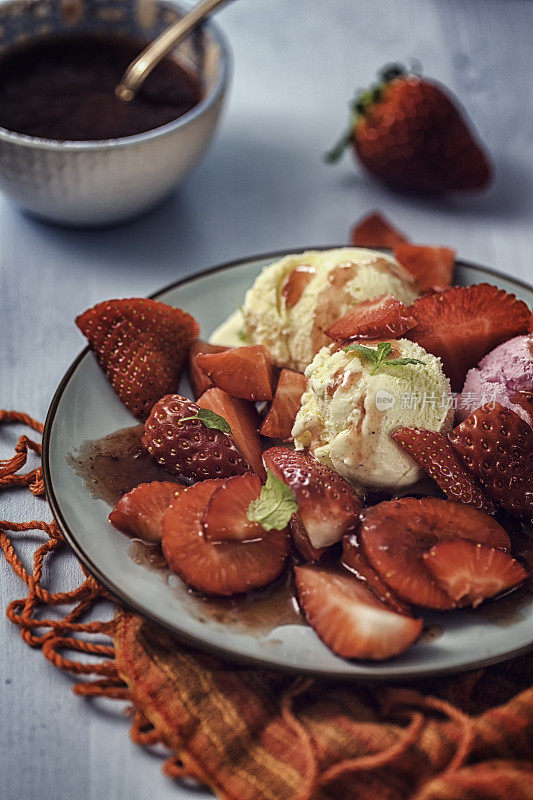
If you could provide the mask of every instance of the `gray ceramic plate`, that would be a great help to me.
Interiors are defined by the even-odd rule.
[[[341,678],[378,679],[409,678],[455,671],[496,662],[527,651],[533,640],[533,595],[488,605],[477,610],[426,614],[425,619],[435,637],[427,636],[402,655],[390,661],[375,664],[350,662],[337,657],[324,646],[310,627],[299,624],[278,625],[272,629],[247,625],[234,613],[232,622],[213,613],[201,598],[193,596],[177,578],[135,562],[128,553],[131,543],[108,523],[109,505],[93,498],[66,459],[67,454],[76,451],[84,441],[97,439],[136,422],[114,394],[94,356],[86,348],[69,368],[54,397],[47,418],[43,441],[43,467],[47,494],[57,521],[74,551],[100,582],[110,590],[119,601],[172,630],[181,639],[226,657],[267,667]],[[199,321],[204,339],[242,302],[245,291],[264,266],[285,254],[279,252],[227,264],[179,282],[153,295],[158,299],[187,310]],[[460,261],[456,274],[457,282],[465,285],[487,281],[515,294],[533,306],[533,288],[483,268]]]

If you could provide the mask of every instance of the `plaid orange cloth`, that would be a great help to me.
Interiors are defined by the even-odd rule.
[[[53,556],[66,544],[56,524],[32,521],[25,523],[0,522],[0,544],[8,562],[28,587],[28,596],[10,603],[7,614],[28,644],[39,647],[52,664],[78,675],[97,677],[74,685],[75,693],[128,699],[135,708],[131,735],[140,745],[165,744],[171,753],[164,768],[169,777],[191,776],[210,787],[223,800],[528,800],[533,800],[533,656],[526,656],[486,669],[440,680],[398,685],[346,683],[307,679],[237,666],[185,647],[168,632],[122,609],[111,622],[82,622],[83,617],[105,593],[88,573],[76,591],[50,593],[43,584],[43,564],[47,560],[48,575],[54,568]],[[14,457],[0,462],[0,488],[27,485],[36,496],[44,493],[40,469],[20,475],[29,448],[39,454],[40,444],[21,436]],[[31,575],[24,567],[16,551],[16,537],[35,530],[41,530],[46,539],[36,550]],[[41,430],[40,424],[15,412],[0,412],[0,422],[19,421]],[[65,650],[100,656],[99,661],[83,662],[63,656]],[[42,608],[66,608],[62,618],[47,619]],[[113,641],[102,643],[103,634]]]

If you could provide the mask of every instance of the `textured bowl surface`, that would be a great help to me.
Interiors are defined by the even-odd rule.
[[[89,494],[82,481],[65,459],[85,441],[97,439],[136,422],[113,392],[92,354],[86,349],[75,361],[60,384],[49,411],[43,439],[43,465],[47,495],[59,524],[76,553],[96,577],[122,602],[171,629],[182,639],[230,658],[260,664],[265,667],[346,678],[375,679],[407,678],[465,669],[504,659],[529,649],[533,638],[533,594],[486,604],[477,610],[424,614],[426,625],[438,638],[424,637],[404,654],[390,661],[376,664],[349,662],[337,657],[324,646],[310,627],[293,624],[254,629],[240,624],[238,618],[230,624],[209,614],[202,599],[192,595],[176,576],[162,574],[133,561],[128,555],[130,540],[115,530],[106,520],[111,507]],[[262,268],[285,253],[252,258],[195,276],[165,289],[153,296],[170,304],[184,308],[196,316],[204,339],[241,303],[245,292]],[[456,274],[457,281],[465,285],[486,281],[496,284],[533,305],[533,289],[501,275],[460,262]],[[180,391],[191,396],[189,384],[184,380]]]
[[[147,210],[169,193],[198,162],[213,136],[223,103],[228,81],[229,57],[225,39],[218,26],[209,21],[177,48],[176,54],[200,74],[204,98],[190,112],[165,126],[134,136],[98,142],[60,142],[15,134],[0,127],[0,188],[22,208],[44,219],[65,224],[98,225],[121,221]],[[181,16],[180,7],[172,2],[119,0],[40,0],[30,3],[22,0],[0,4],[0,53],[31,38],[78,33],[128,33],[139,38],[152,39]]]

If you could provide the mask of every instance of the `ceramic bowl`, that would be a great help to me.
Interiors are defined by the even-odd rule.
[[[105,141],[63,142],[23,135],[0,128],[0,188],[21,208],[46,220],[69,225],[93,226],[119,222],[144,212],[169,193],[198,162],[212,138],[220,113],[229,80],[229,53],[225,38],[218,26],[209,20],[175,50],[181,61],[197,70],[202,81],[203,99],[191,111],[171,123],[138,135]],[[173,2],[153,0],[14,0],[0,4],[0,56],[8,49],[33,39],[75,33],[125,33],[141,39],[153,39],[185,13],[186,9]]]

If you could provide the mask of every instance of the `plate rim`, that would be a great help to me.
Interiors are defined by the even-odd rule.
[[[136,602],[102,572],[78,542],[75,533],[71,530],[62,513],[60,503],[54,491],[49,458],[51,433],[61,399],[82,360],[92,351],[87,345],[70,364],[56,388],[47,412],[42,435],[42,470],[46,498],[58,527],[75,555],[119,604],[147,619],[163,627],[186,645],[222,658],[241,666],[292,674],[303,674],[338,681],[380,682],[389,681],[409,681],[454,674],[477,668],[484,668],[525,654],[533,648],[532,642],[498,655],[470,661],[459,665],[442,668],[421,669],[415,673],[396,672],[360,674],[339,673],[333,670],[324,670],[310,666],[299,667],[269,662],[255,656],[238,653],[221,645],[215,645],[178,629],[169,622]],[[251,262],[279,258],[308,250],[326,250],[350,246],[345,244],[289,248],[250,255],[230,260],[186,276],[170,283],[148,295],[148,299],[156,299],[168,292],[199,279]],[[515,277],[464,259],[456,259],[456,265],[508,281],[533,293],[533,285]],[[391,253],[391,249],[374,247],[373,250]]]

